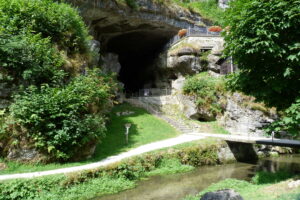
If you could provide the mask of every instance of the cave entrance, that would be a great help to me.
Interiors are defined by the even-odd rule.
[[[140,31],[128,33],[121,35],[115,37],[110,40],[107,45],[107,51],[110,52],[115,53],[119,55],[119,61],[121,65],[121,69],[117,79],[124,84],[125,92],[132,93],[138,92],[139,89],[150,88],[156,88],[155,79],[155,73],[157,73],[156,69],[153,66],[154,62],[158,55],[162,50],[164,46],[170,39],[174,34],[174,32],[165,32],[155,30],[157,31]]]

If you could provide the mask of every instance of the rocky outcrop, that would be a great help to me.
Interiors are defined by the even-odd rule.
[[[243,198],[238,193],[233,190],[229,189],[224,189],[226,190],[221,190],[214,192],[209,192],[203,195],[200,200],[243,200]]]
[[[102,56],[103,66],[102,64],[102,69],[103,69],[105,73],[114,73],[119,74],[119,73],[121,69],[121,64],[120,66],[118,55],[113,53],[107,53]]]
[[[230,0],[218,0],[218,6],[223,9],[225,9],[229,7],[229,4]]]
[[[169,52],[167,58],[167,63],[166,67],[171,69],[179,74],[184,75],[182,76],[198,73],[204,70],[204,68],[200,63],[199,52],[200,51],[195,48],[190,47],[186,46],[184,46],[180,48]]]
[[[160,56],[160,60],[157,64],[158,67],[168,69],[177,74],[186,75],[190,75],[209,70],[220,74],[220,66],[218,62],[221,58],[224,47],[224,41],[222,37],[189,37],[182,40],[166,52],[165,52]]]
[[[241,93],[235,93],[231,95],[227,95],[226,99],[227,102],[223,116],[219,119],[223,126],[230,132],[234,134],[261,136],[263,135],[263,128],[267,125],[272,122],[277,118],[276,113],[274,110],[266,108],[263,104],[259,104],[254,101],[254,98],[240,94]]]
[[[91,28],[94,36],[101,41],[104,46],[108,43],[108,41],[114,37],[137,31],[142,32],[144,31],[149,32],[156,32],[162,35],[167,35],[167,37],[172,37],[179,29],[183,28],[192,27],[198,24],[204,23],[199,15],[192,13],[188,10],[168,1],[159,2],[151,0],[138,0],[132,1],[133,3],[128,5],[124,2],[113,0],[66,0],[80,9],[81,14],[87,23]]]

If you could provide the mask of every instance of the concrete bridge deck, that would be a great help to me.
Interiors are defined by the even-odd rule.
[[[258,137],[237,135],[232,134],[232,135],[219,134],[201,133],[193,133],[191,134],[199,135],[207,137],[216,138],[231,142],[236,142],[252,144],[260,144],[278,146],[287,147],[298,148],[296,147],[300,148],[300,141],[297,140],[281,139],[274,138],[274,139],[267,137]]]

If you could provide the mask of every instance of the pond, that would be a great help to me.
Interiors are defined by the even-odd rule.
[[[262,171],[275,172],[279,170],[287,170],[293,173],[300,173],[300,155],[287,155],[274,158],[267,158],[260,160],[256,163],[239,163],[227,164],[219,166],[207,166],[198,168],[190,172],[172,175],[157,176],[151,177],[147,180],[138,182],[138,186],[136,188],[122,192],[117,194],[94,198],[94,200],[167,200],[165,199],[179,200],[188,195],[195,195],[213,183],[215,183],[228,178],[233,178],[241,180],[250,180],[254,175],[256,171]]]

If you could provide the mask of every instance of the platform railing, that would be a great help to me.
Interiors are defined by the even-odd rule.
[[[145,89],[140,89],[136,92],[132,92],[126,93],[126,97],[129,98],[147,97],[149,97],[164,96],[171,95],[172,93],[172,89],[170,88],[147,88]]]
[[[188,27],[187,32],[184,36],[180,37],[179,35],[176,35],[165,45],[164,50],[168,49],[172,46],[176,44],[177,42],[181,41],[181,39],[188,37],[220,37],[221,35],[221,33],[220,32],[216,32],[208,31],[210,30],[206,27],[196,27],[194,28],[189,28]]]

